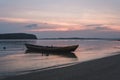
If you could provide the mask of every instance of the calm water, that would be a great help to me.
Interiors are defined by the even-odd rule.
[[[118,41],[114,41],[96,40],[1,40],[0,43],[0,75],[1,77],[5,76],[18,74],[22,73],[29,72],[36,70],[36,71],[41,69],[49,67],[53,67],[68,64],[73,63],[86,61],[95,59],[104,57],[113,55],[120,54],[120,42]],[[60,55],[50,54],[49,56],[43,55],[40,53],[26,53],[26,49],[24,45],[25,43],[29,43],[41,45],[50,46],[52,45],[57,46],[63,46],[70,45],[79,44],[79,48],[73,53],[75,54],[73,58],[73,55]],[[3,47],[6,47],[6,49],[3,49]]]

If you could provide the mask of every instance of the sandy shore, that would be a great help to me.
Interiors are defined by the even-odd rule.
[[[55,69],[49,70],[44,71],[36,72],[31,73],[17,76],[8,77],[4,79],[1,80],[120,80],[120,55],[116,55],[114,56],[113,56],[105,58],[95,60],[81,63],[79,64],[67,67]]]

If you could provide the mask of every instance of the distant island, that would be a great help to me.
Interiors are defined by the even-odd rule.
[[[0,39],[37,39],[36,35],[32,34],[22,33],[9,33],[7,34],[0,34]]]

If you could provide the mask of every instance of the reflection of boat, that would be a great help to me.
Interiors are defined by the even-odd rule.
[[[63,47],[59,47],[49,46],[42,46],[30,44],[25,44],[28,50],[33,51],[47,52],[72,52],[76,50],[79,45],[75,45]]]
[[[56,55],[69,58],[77,58],[77,57],[74,53],[70,52],[46,52],[34,51],[26,50],[26,52],[24,53],[29,54],[42,54],[42,56],[45,56]]]

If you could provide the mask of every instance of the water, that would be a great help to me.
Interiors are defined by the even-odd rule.
[[[114,41],[96,40],[1,40],[0,43],[0,77],[3,77],[11,75],[19,74],[28,72],[35,71],[43,69],[50,67],[60,67],[58,66],[68,64],[75,63],[80,63],[86,61],[100,58],[108,56],[115,55],[120,53],[120,42],[118,41]],[[44,55],[40,53],[26,53],[26,48],[24,44],[26,43],[29,43],[41,45],[50,46],[63,46],[70,45],[79,44],[79,48],[73,53],[75,54],[73,58],[73,54],[68,56],[69,55],[65,55],[51,54],[48,56]],[[5,49],[3,48],[4,46],[5,48]]]

